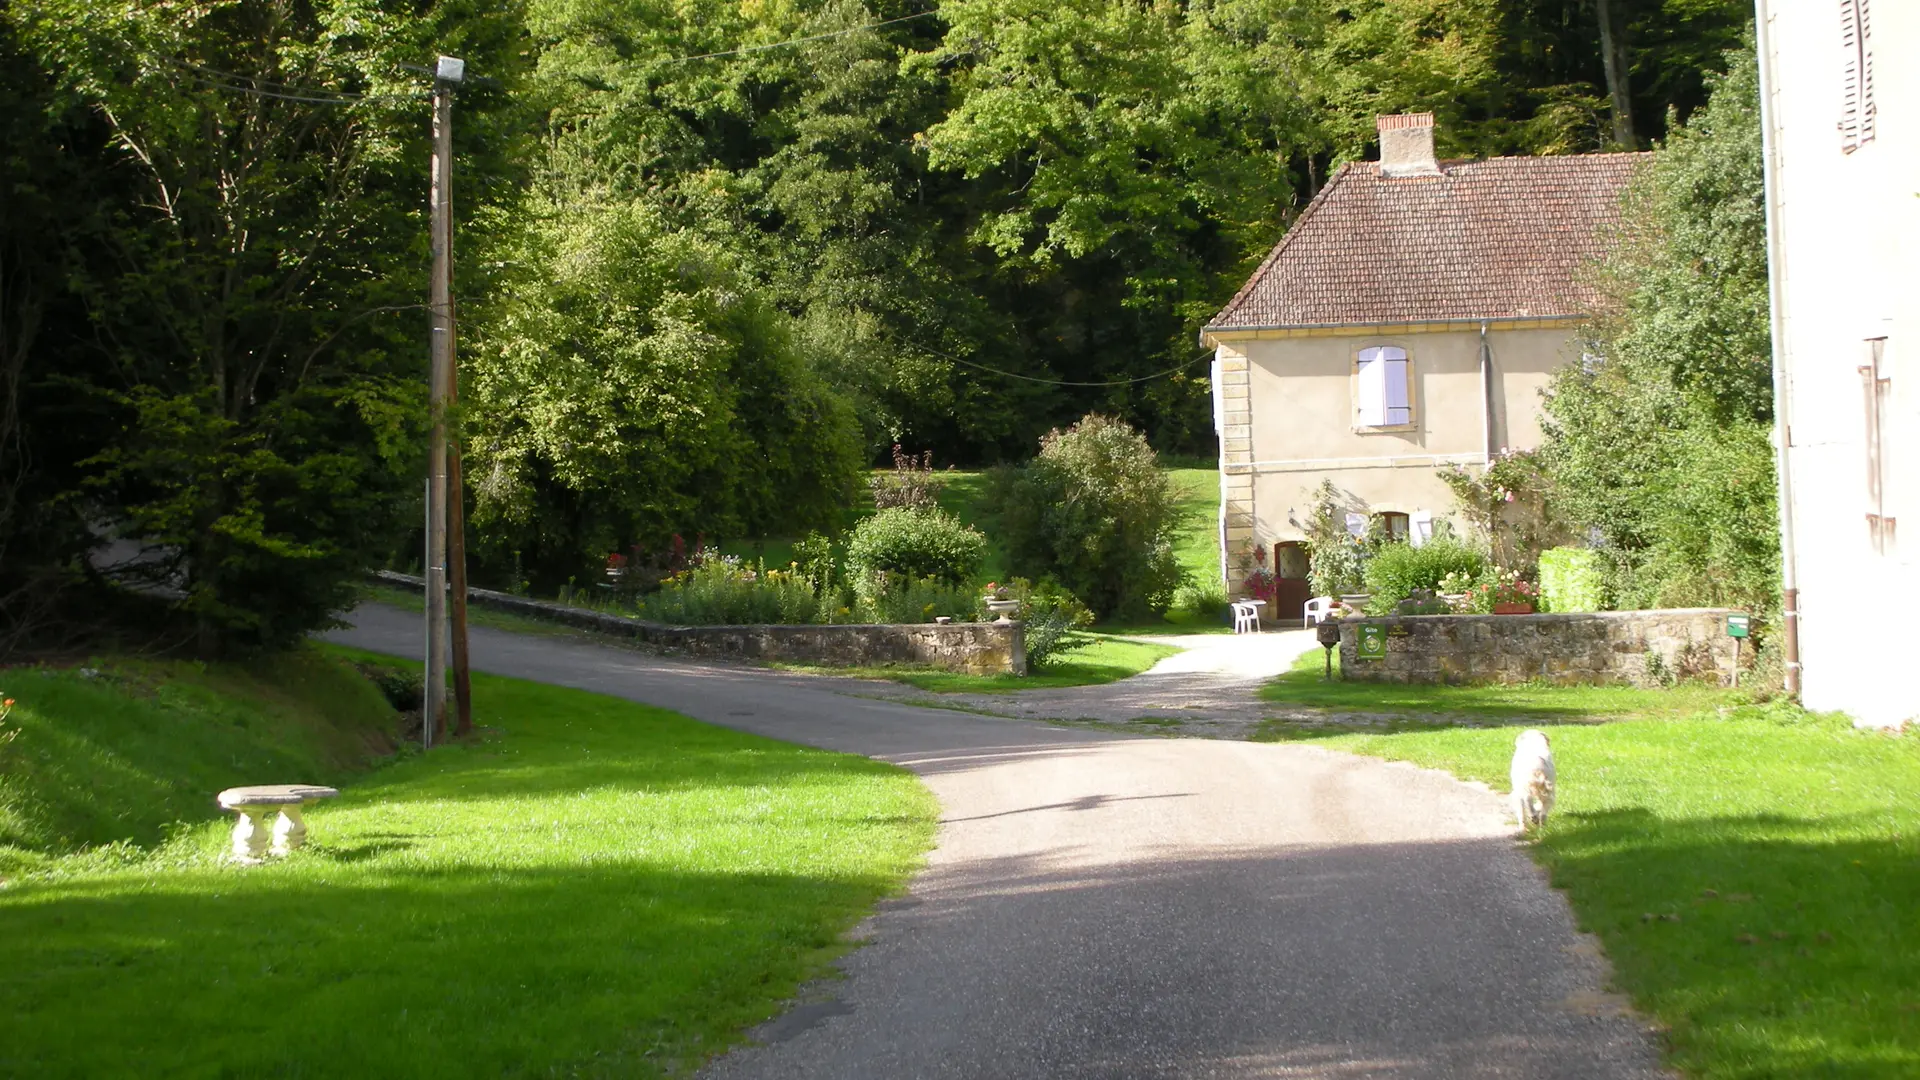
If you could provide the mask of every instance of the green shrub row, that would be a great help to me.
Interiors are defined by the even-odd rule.
[[[1364,574],[1369,595],[1368,612],[1375,614],[1391,613],[1399,603],[1417,590],[1438,590],[1441,580],[1454,574],[1478,577],[1487,565],[1483,552],[1453,537],[1436,536],[1420,547],[1404,543],[1382,544],[1366,562]]]

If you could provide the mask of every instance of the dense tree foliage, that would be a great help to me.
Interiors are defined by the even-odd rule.
[[[4,31],[22,63],[8,64],[16,95],[9,122],[40,126],[14,154],[30,155],[24,221],[8,220],[8,249],[23,271],[9,305],[15,449],[24,486],[39,489],[24,536],[37,563],[92,573],[82,555],[98,536],[121,536],[147,550],[129,572],[179,599],[205,650],[291,641],[346,604],[345,580],[387,549],[414,487],[402,466],[414,460],[422,403],[410,334],[393,313],[418,310],[419,214],[417,80],[405,80],[395,61],[420,56],[429,40],[457,35],[481,54],[514,32],[511,17],[447,9],[430,18],[405,17],[362,2],[162,4],[48,0],[9,8]]]
[[[1757,77],[1750,49],[1741,51],[1726,76],[1714,80],[1711,102],[1673,133],[1630,198],[1629,219],[1641,225],[1606,269],[1616,306],[1593,327],[1592,361],[1557,375],[1545,407],[1549,440],[1545,452],[1558,510],[1578,527],[1595,533],[1617,560],[1616,601],[1622,606],[1739,605],[1770,609],[1776,589],[1779,559],[1773,457],[1769,439],[1772,405]]]
[[[388,0],[6,0],[0,14],[0,493],[0,593],[11,619],[57,584],[105,580],[89,550],[115,535],[149,549],[138,569],[209,648],[288,640],[344,604],[354,568],[412,545],[424,411],[426,117],[420,66],[442,51],[470,62],[455,121],[464,408],[479,580],[505,581],[516,562],[545,585],[592,572],[605,551],[665,546],[672,536],[832,528],[863,465],[897,440],[965,465],[1025,456],[1041,434],[1092,409],[1125,420],[1168,453],[1210,452],[1209,397],[1193,335],[1341,161],[1370,154],[1374,113],[1433,108],[1444,153],[1567,152],[1606,146],[1608,88],[1594,0],[1209,0],[1145,5],[1096,0],[816,0],[765,6],[701,0],[523,0],[397,5]],[[1640,133],[1690,111],[1746,9],[1739,0],[1668,0],[1624,8],[1625,86]]]

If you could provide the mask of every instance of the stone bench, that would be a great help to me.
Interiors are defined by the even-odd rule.
[[[305,844],[307,833],[302,810],[307,804],[339,795],[336,789],[317,785],[291,784],[237,787],[222,791],[217,797],[220,807],[239,813],[232,835],[232,854],[237,861],[257,865],[269,851],[269,832],[261,819],[267,813],[278,813],[271,830],[271,855],[285,855]]]

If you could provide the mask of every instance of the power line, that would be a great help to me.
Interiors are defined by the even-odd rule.
[[[421,92],[400,94],[364,95],[344,94],[321,91],[305,94],[290,94],[231,84],[199,76],[188,76],[191,80],[209,88],[264,98],[302,103],[343,105],[370,102],[408,100],[423,100],[427,95]]]
[[[1197,356],[1177,366],[1147,375],[1127,379],[1103,381],[1077,381],[1048,379],[1006,371],[931,350],[922,350],[934,356],[969,367],[1008,378],[1048,385],[1074,387],[1111,387],[1132,385],[1170,376],[1184,371],[1200,362],[1212,358],[1210,353]]]

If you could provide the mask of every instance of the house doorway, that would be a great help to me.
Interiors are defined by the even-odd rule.
[[[1309,563],[1306,545],[1300,541],[1276,542],[1273,548],[1273,564],[1275,579],[1275,597],[1273,607],[1269,617],[1275,621],[1292,620],[1301,612],[1310,596],[1308,580]]]

